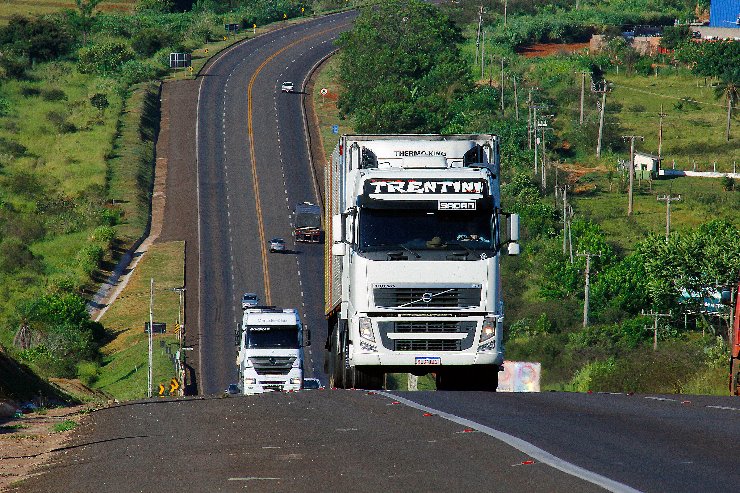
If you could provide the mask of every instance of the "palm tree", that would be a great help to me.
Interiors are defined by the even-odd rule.
[[[732,113],[733,108],[740,97],[740,68],[736,67],[732,67],[725,71],[721,77],[720,83],[716,88],[716,93],[717,97],[724,97],[727,102],[726,140],[726,141],[730,141],[730,133]]]

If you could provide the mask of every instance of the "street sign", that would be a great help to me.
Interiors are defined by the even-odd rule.
[[[157,322],[153,322],[153,333],[166,333],[166,323]],[[145,322],[144,325],[144,332],[147,333],[149,332],[149,322]]]
[[[159,390],[158,395],[162,397],[165,391],[165,387],[164,385],[160,383],[159,386]]]
[[[328,94],[328,90],[327,88],[323,88],[320,90],[320,94],[323,96],[326,96],[324,95]]]
[[[170,382],[170,389],[169,393],[172,395],[175,391],[179,389],[180,387],[178,380],[176,378],[172,378]]]
[[[334,134],[338,134],[339,130],[339,126],[337,125],[332,125],[332,133]]]

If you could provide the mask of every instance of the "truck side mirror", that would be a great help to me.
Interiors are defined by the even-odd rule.
[[[518,242],[520,235],[519,218],[519,214],[514,213],[509,216],[509,236],[510,242],[508,246],[508,255],[520,255],[520,246]]]
[[[334,243],[332,246],[332,255],[337,256],[344,256],[346,253],[346,245],[342,243]]]
[[[306,329],[304,332],[303,347],[307,347],[311,345],[311,333],[310,329]]]
[[[332,255],[337,256],[344,256],[346,253],[346,249],[344,241],[344,217],[340,214],[332,215]]]
[[[237,347],[240,346],[241,342],[241,336],[242,332],[241,327],[241,323],[237,323],[236,325],[235,334],[235,344]]]

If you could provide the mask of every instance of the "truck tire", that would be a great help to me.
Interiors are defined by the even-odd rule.
[[[338,327],[336,324],[332,334],[332,340],[330,352],[330,357],[331,363],[330,367],[331,371],[330,378],[330,386],[333,388],[343,388],[343,369],[344,363],[341,351],[340,338]]]
[[[383,387],[384,373],[373,367],[357,366],[354,369],[354,378],[355,388],[360,388],[368,390],[381,390]]]
[[[486,391],[491,392],[496,392],[498,384],[498,373],[499,367],[496,365],[487,365],[483,366],[475,366],[471,368],[473,373],[471,381],[475,387],[474,390]]]
[[[349,335],[346,329],[346,324],[340,324],[340,336],[341,358],[342,388],[348,389],[355,388],[355,379],[354,368],[350,367],[349,356]]]

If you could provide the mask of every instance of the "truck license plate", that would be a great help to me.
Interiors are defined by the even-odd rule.
[[[415,364],[418,365],[440,365],[441,363],[441,357],[417,357],[419,356],[415,357]]]

